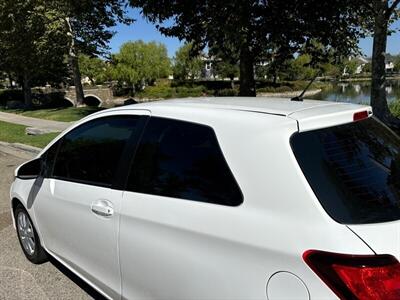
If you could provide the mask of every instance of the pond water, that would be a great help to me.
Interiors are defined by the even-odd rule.
[[[341,102],[347,102],[359,104],[370,104],[370,96],[371,84],[368,80],[363,82],[344,82],[333,84],[332,88],[327,89],[313,96],[307,97],[308,98],[320,100],[325,100]],[[396,100],[400,100],[400,80],[393,80],[387,82],[386,90],[387,94],[387,99],[389,103]]]

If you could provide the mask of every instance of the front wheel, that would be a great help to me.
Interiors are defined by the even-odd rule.
[[[35,264],[39,264],[44,262],[48,260],[46,252],[41,245],[40,240],[31,220],[26,210],[20,205],[18,205],[14,212],[15,221],[17,229],[17,233],[20,244],[23,251],[28,260]]]

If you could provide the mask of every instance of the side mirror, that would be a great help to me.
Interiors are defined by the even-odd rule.
[[[42,158],[38,157],[40,158],[37,158],[27,162],[19,167],[17,173],[17,178],[26,180],[29,179],[35,179],[41,174],[42,170]]]

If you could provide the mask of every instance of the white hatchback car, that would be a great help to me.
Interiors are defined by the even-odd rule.
[[[373,117],[369,106],[317,101],[294,102],[289,100],[253,98],[213,98],[164,101],[129,106],[107,110],[88,116],[68,129],[47,146],[37,158],[22,165],[15,171],[16,178],[11,188],[11,205],[18,237],[26,257],[34,263],[42,263],[49,254],[57,259],[105,296],[114,299],[330,299],[400,299],[400,265],[398,261],[400,240],[400,139]]]

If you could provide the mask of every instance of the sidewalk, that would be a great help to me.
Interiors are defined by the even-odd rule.
[[[10,113],[0,112],[0,121],[4,121],[10,123],[18,124],[39,129],[44,130],[48,132],[60,132],[64,130],[73,123],[67,122],[63,122],[47,120],[29,117],[22,116],[17,114]]]

